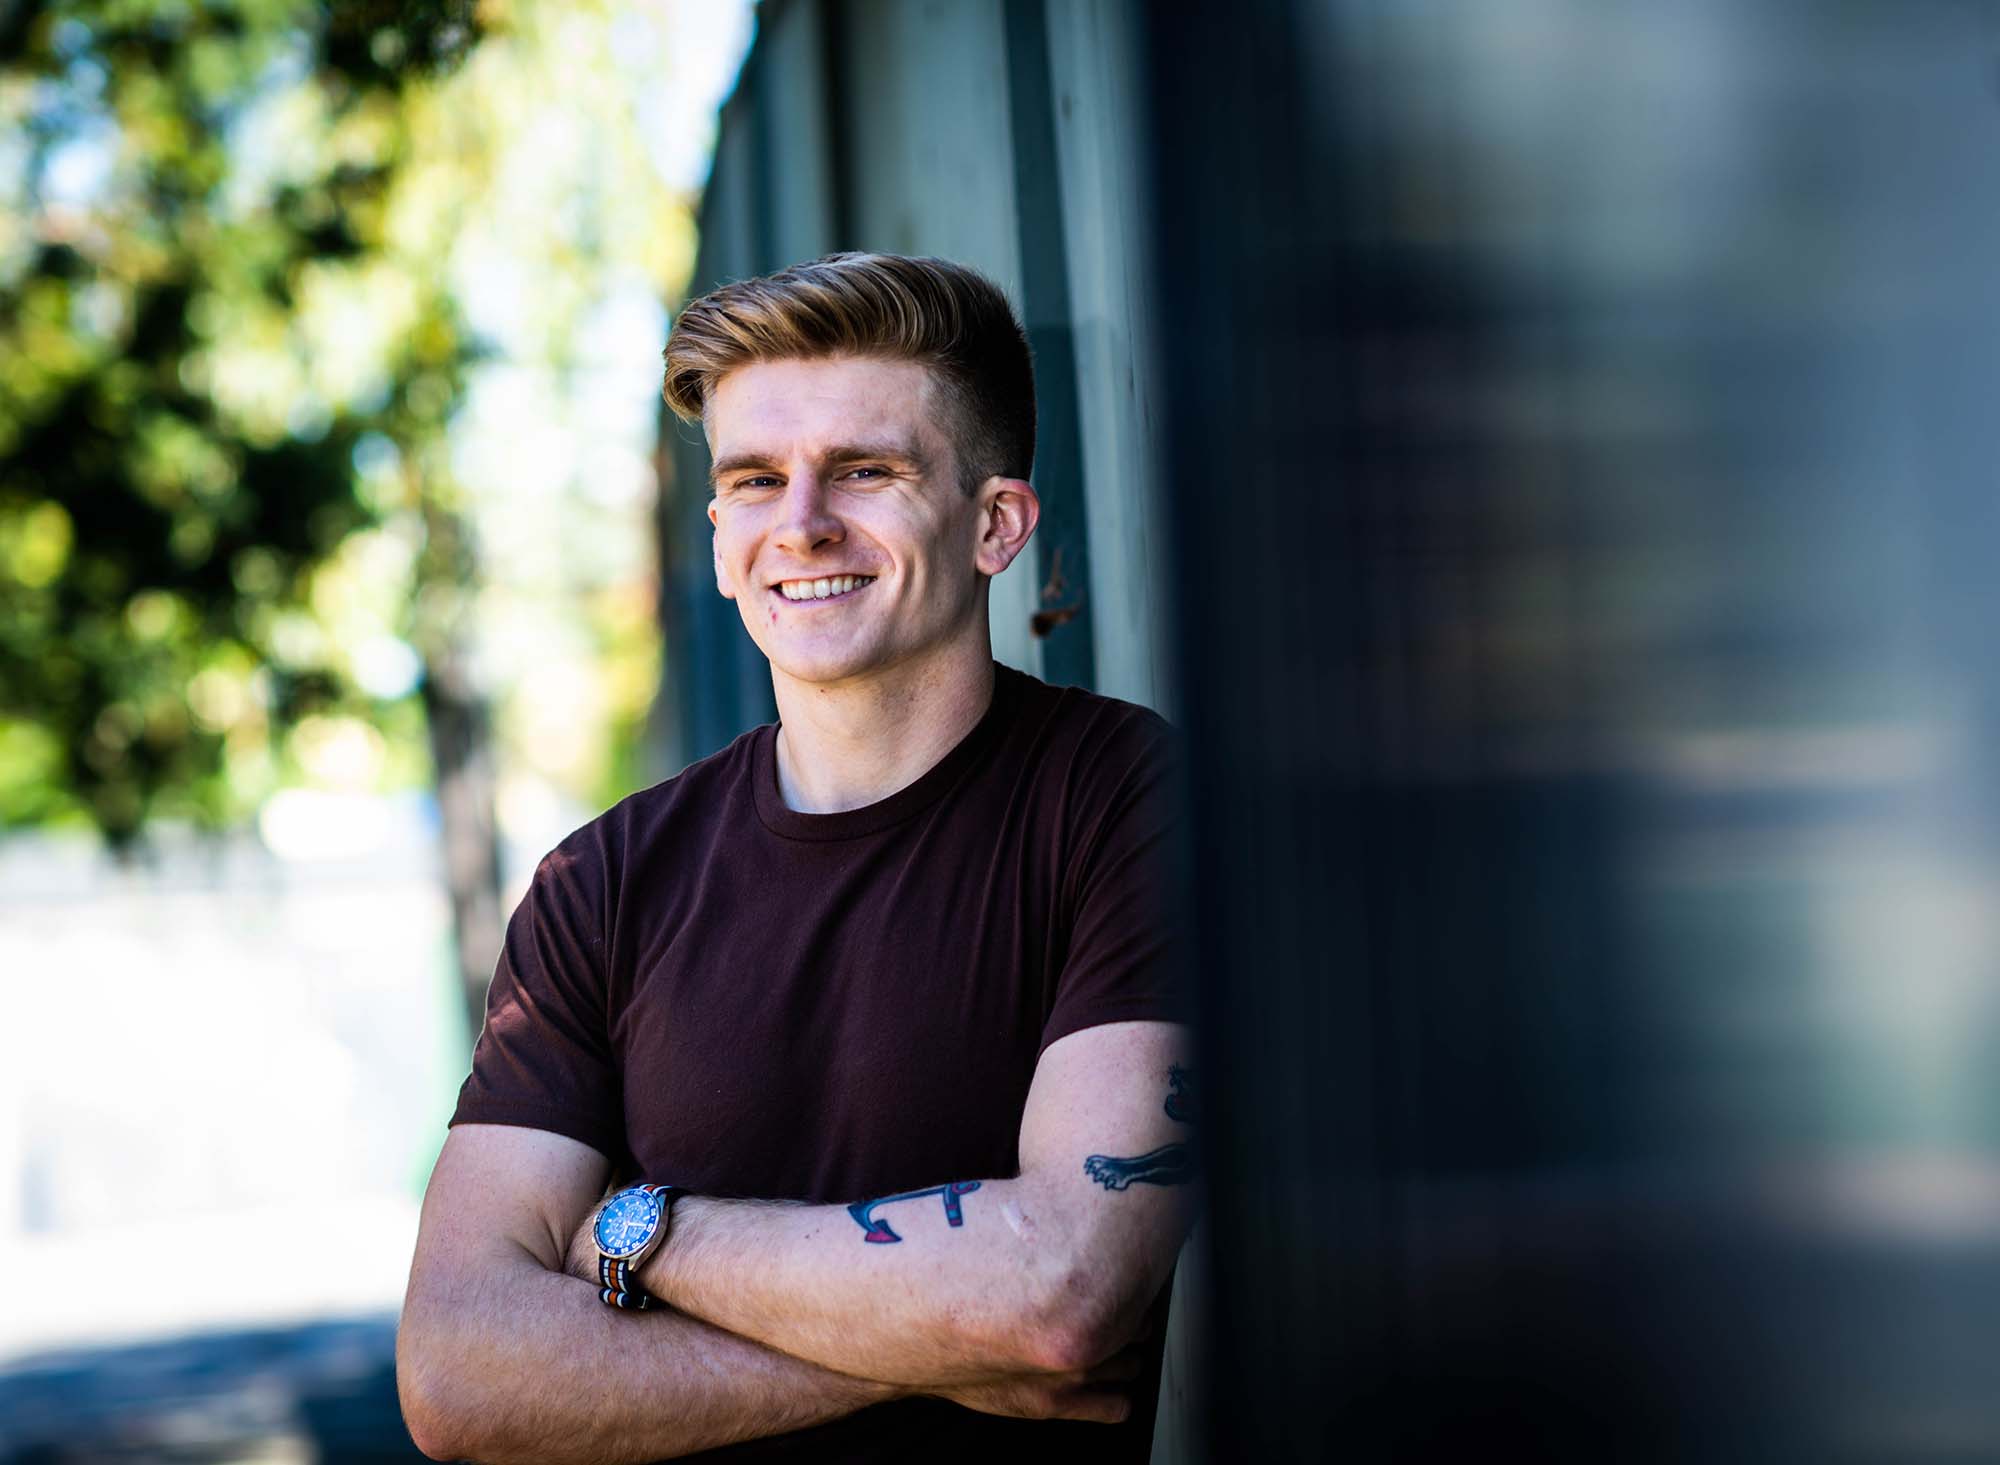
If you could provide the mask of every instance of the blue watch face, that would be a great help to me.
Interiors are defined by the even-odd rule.
[[[661,1202],[657,1196],[638,1191],[626,1191],[612,1198],[599,1214],[594,1226],[594,1238],[600,1251],[614,1257],[631,1256],[652,1237],[661,1217]]]

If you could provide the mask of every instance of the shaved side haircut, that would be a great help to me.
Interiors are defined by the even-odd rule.
[[[698,298],[682,309],[666,346],[664,400],[681,419],[700,422],[715,385],[730,371],[756,363],[849,356],[912,362],[927,367],[956,457],[960,485],[969,495],[991,476],[1027,479],[1032,471],[1036,425],[1032,364],[1025,334],[1002,290],[978,272],[941,258],[839,252],[765,276],[729,283]]]

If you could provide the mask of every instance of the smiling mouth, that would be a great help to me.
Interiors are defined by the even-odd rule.
[[[825,600],[843,599],[851,596],[874,582],[874,576],[844,575],[810,580],[795,580],[782,582],[772,587],[782,598],[792,603],[813,603]]]

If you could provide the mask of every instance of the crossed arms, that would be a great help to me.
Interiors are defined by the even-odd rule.
[[[1183,1028],[1132,1021],[1087,1029],[1053,1043],[1041,1057],[1023,1116],[1018,1177],[940,1177],[933,1188],[832,1206],[687,1197],[676,1203],[667,1243],[645,1266],[640,1282],[671,1310],[619,1313],[598,1301],[594,1252],[581,1226],[608,1179],[608,1161],[588,1146],[542,1131],[467,1124],[451,1131],[428,1190],[399,1340],[398,1371],[406,1418],[421,1449],[437,1458],[611,1462],[642,1461],[805,1427],[887,1399],[931,1393],[992,1413],[1118,1420],[1127,1406],[1116,1385],[1136,1373],[1136,1358],[1123,1353],[1164,1281],[1192,1219],[1192,1095]]]

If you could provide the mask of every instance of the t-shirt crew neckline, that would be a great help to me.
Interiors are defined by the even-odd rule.
[[[1009,719],[1017,698],[1019,674],[996,660],[991,701],[978,723],[940,760],[910,784],[876,803],[836,813],[807,813],[791,809],[782,801],[775,750],[780,723],[768,724],[758,730],[753,757],[754,802],[761,821],[770,832],[784,838],[808,841],[851,839],[879,833],[921,812],[942,797],[983,754]]]

